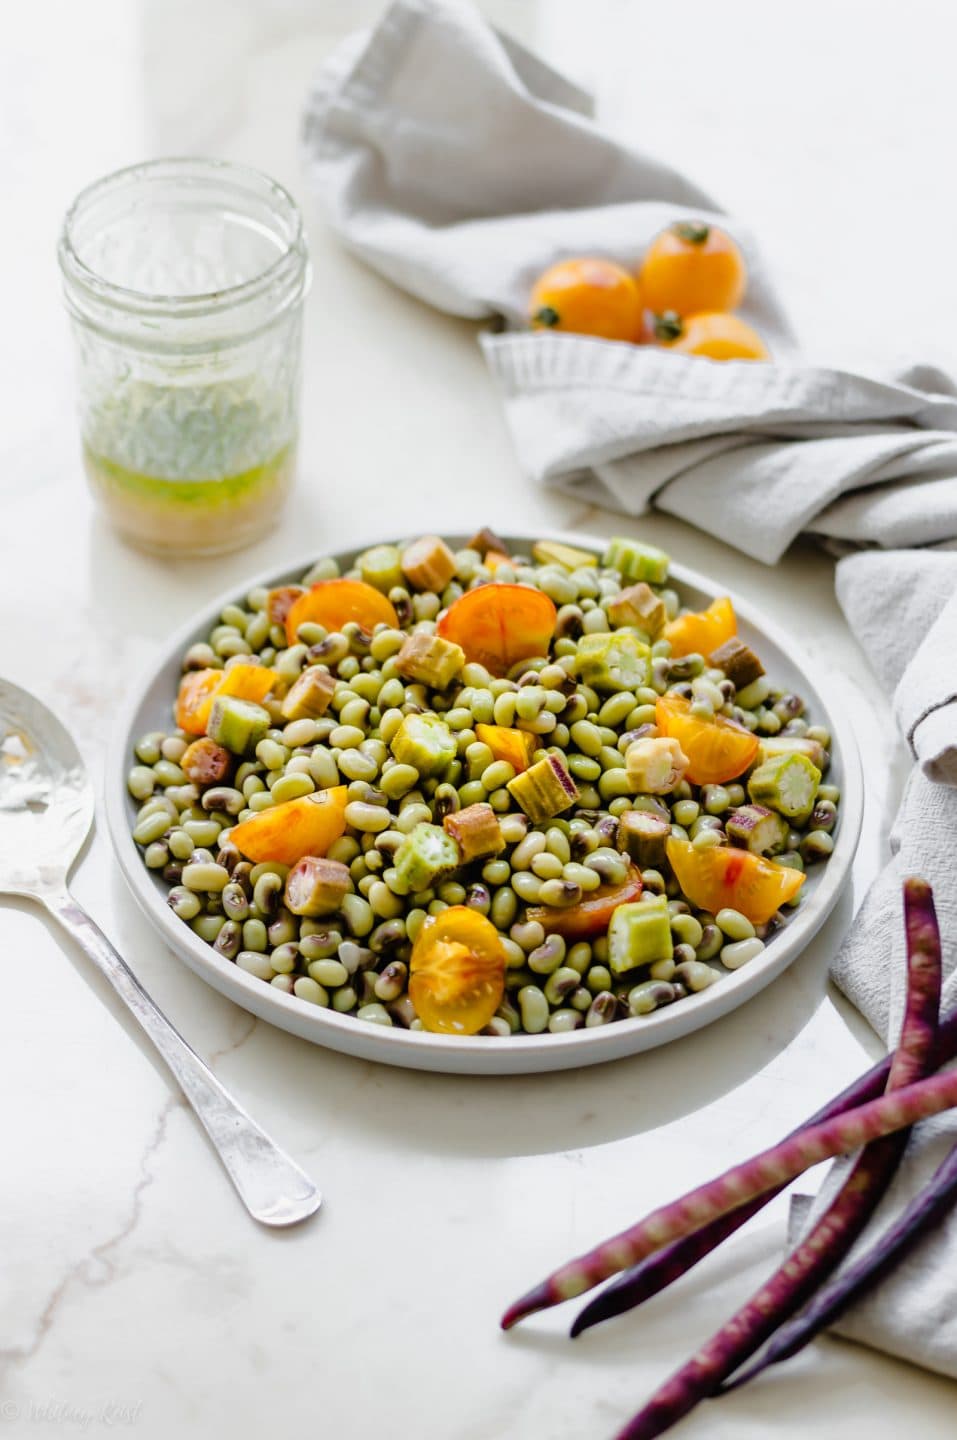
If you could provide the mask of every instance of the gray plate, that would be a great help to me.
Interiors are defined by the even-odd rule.
[[[800,653],[800,646],[757,617],[753,609],[732,594],[742,638],[756,649],[774,681],[803,695],[816,722],[829,728],[834,739],[828,780],[841,786],[842,798],[834,852],[828,862],[810,873],[798,911],[760,956],[710,988],[650,1015],[564,1035],[455,1037],[374,1025],[302,1002],[241,971],[194,935],[165,905],[166,884],[145,866],[130,833],[136,808],[125,784],[134,742],[146,731],[169,728],[184,649],[207,635],[224,605],[259,584],[271,586],[297,582],[321,552],[314,552],[289,566],[254,577],[223,595],[173,637],[125,704],[111,739],[107,758],[106,805],[110,832],[122,871],[146,917],[177,955],[208,984],[258,1016],[309,1041],[370,1060],[405,1067],[444,1072],[500,1074],[542,1072],[599,1063],[663,1044],[720,1019],[763,989],[794,961],[833,909],[848,875],[860,833],[863,804],[861,769],[855,740],[837,695],[819,682]],[[701,609],[728,588],[678,564],[672,564],[671,579],[685,603]],[[552,534],[546,537],[602,552],[604,542],[585,536]],[[373,541],[336,555],[344,570]],[[506,536],[510,548],[519,553],[529,551],[531,538]],[[456,536],[450,543],[462,545],[466,537]]]

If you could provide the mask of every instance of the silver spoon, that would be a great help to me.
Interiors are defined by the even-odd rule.
[[[312,1215],[321,1205],[321,1194],[303,1171],[258,1126],[226,1090],[159,1009],[91,917],[78,905],[67,888],[67,877],[86,838],[94,816],[94,793],[76,745],[58,719],[32,695],[0,678],[0,893],[35,899],[70,933],[112,986],[168,1065],[205,1129],[234,1186],[253,1218],[268,1226],[289,1226]]]

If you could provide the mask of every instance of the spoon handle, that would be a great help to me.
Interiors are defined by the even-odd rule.
[[[75,939],[112,986],[168,1065],[205,1129],[243,1203],[255,1220],[273,1227],[291,1226],[314,1213],[321,1205],[321,1194],[306,1174],[260,1128],[226,1090],[152,1000],[99,927],[66,890],[42,895],[47,909]]]

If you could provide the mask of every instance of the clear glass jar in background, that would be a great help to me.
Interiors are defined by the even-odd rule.
[[[137,545],[162,554],[214,554],[240,547],[272,528],[292,484],[298,432],[302,306],[310,275],[299,207],[282,187],[259,172],[221,161],[171,158],[131,167],[98,181],[79,195],[66,216],[58,250],[65,295],[76,343],[80,418],[85,468],[94,494],[117,528]]]

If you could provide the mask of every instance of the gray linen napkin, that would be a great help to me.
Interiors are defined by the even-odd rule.
[[[366,262],[407,290],[443,310],[475,318],[497,315],[521,324],[534,278],[551,260],[577,253],[603,253],[635,265],[655,232],[677,218],[717,219],[730,228],[746,253],[750,279],[743,313],[765,336],[778,364],[693,362],[661,351],[561,334],[504,333],[482,339],[521,461],[531,477],[636,516],[654,504],[772,564],[801,530],[887,546],[922,545],[957,536],[957,388],[941,371],[922,365],[884,380],[798,364],[787,323],[746,228],[680,175],[609,135],[593,121],[591,99],[458,0],[396,0],[371,34],[349,41],[319,72],[302,123],[305,167],[332,226]]]
[[[852,627],[895,699],[895,714],[917,761],[892,838],[893,860],[874,885],[834,966],[835,979],[888,1043],[896,1037],[902,1005],[901,877],[918,872],[934,883],[947,948],[948,1000],[956,1001],[957,884],[957,553],[900,546],[957,546],[957,386],[938,369],[918,365],[887,379],[803,364],[747,229],[679,175],[605,133],[591,118],[591,99],[457,0],[396,0],[371,34],[353,39],[323,68],[310,94],[303,126],[304,164],[334,229],[364,261],[426,302],[457,315],[521,323],[533,278],[550,261],[574,253],[604,253],[634,265],[655,232],[677,218],[721,218],[744,248],[751,280],[743,312],[768,339],[776,364],[690,361],[667,352],[567,335],[505,332],[481,340],[523,466],[533,478],[636,516],[655,505],[771,564],[801,531],[810,531],[844,547],[867,543],[884,549],[847,557],[838,567],[838,591]],[[841,1332],[946,1373],[957,1374],[957,1219],[951,1218],[876,1294],[844,1317]],[[943,1119],[920,1129],[880,1218],[882,1224],[923,1182],[957,1132]]]
[[[948,1008],[957,1003],[957,887],[954,882],[957,851],[957,773],[953,767],[957,735],[957,709],[952,702],[957,633],[957,553],[917,554],[911,551],[869,552],[843,559],[838,569],[838,596],[849,621],[884,684],[895,689],[895,708],[906,735],[915,712],[926,708],[928,717],[914,727],[911,740],[918,762],[911,773],[891,835],[892,859],[870,890],[831,970],[837,983],[889,1045],[897,1041],[903,1011],[904,971],[901,887],[905,876],[918,873],[932,883],[944,947],[945,979],[942,1004]],[[871,1295],[856,1303],[834,1327],[836,1332],[957,1378],[957,1211],[953,1211]],[[957,1120],[947,1115],[920,1126],[908,1145],[905,1161],[854,1255],[869,1247],[925,1184],[957,1140]],[[814,1203],[801,1196],[792,1203],[790,1234],[793,1241],[817,1219],[846,1176],[849,1161],[834,1165]],[[927,774],[947,769],[953,783],[943,784]],[[916,637],[926,636],[910,660]]]

